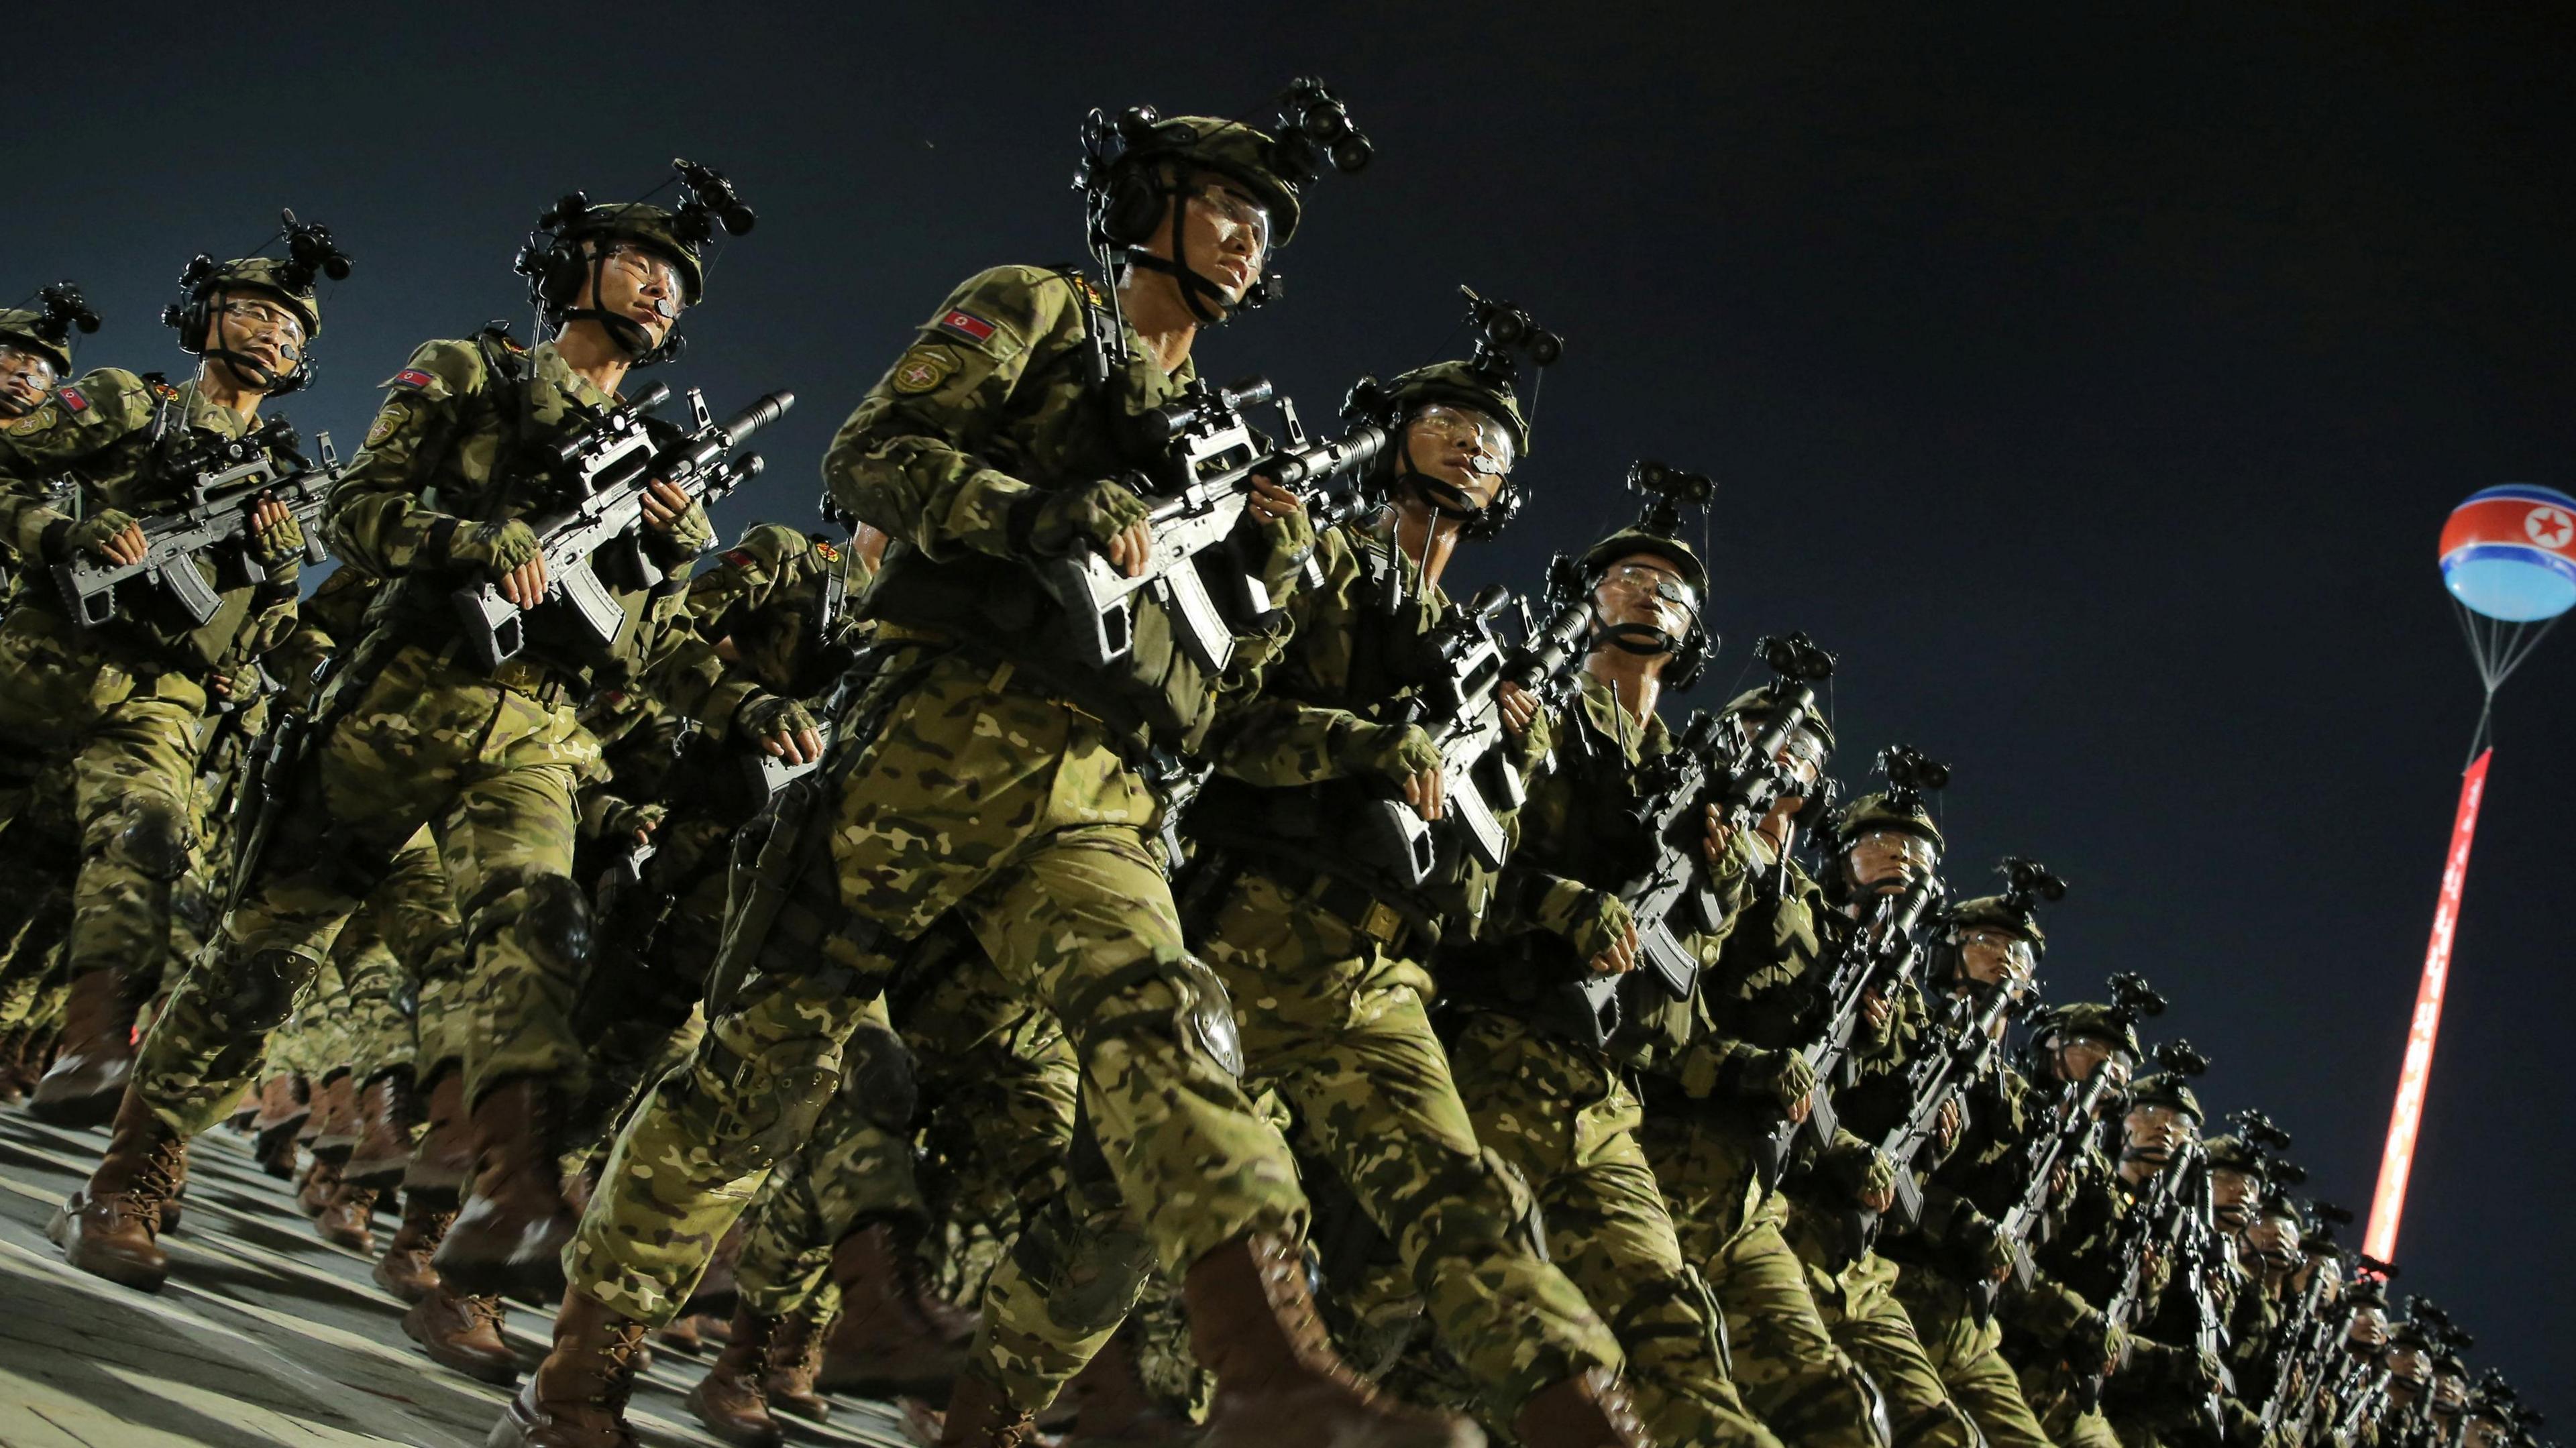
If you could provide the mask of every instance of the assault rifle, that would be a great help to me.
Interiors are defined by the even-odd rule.
[[[696,388],[686,393],[692,430],[667,442],[659,441],[646,416],[670,396],[667,384],[657,384],[634,404],[605,410],[588,426],[554,446],[551,460],[569,481],[570,502],[524,519],[538,536],[547,579],[545,603],[568,602],[578,636],[601,648],[615,643],[626,614],[598,569],[602,558],[612,558],[621,587],[650,588],[665,576],[642,548],[643,505],[652,483],[673,484],[693,501],[719,499],[762,470],[759,455],[728,456],[749,434],[781,417],[794,403],[794,394],[784,390],[765,395],[729,419],[717,423]],[[497,581],[483,581],[453,594],[467,651],[486,672],[518,654],[527,645],[527,613],[502,595]]]
[[[80,629],[96,628],[134,610],[133,597],[120,598],[120,585],[136,578],[172,601],[195,627],[210,621],[221,607],[221,593],[262,583],[266,572],[250,555],[251,514],[263,500],[284,504],[305,533],[304,558],[316,564],[328,556],[318,530],[329,492],[341,471],[327,433],[318,435],[319,467],[301,457],[298,434],[281,417],[238,439],[196,434],[165,466],[190,476],[187,506],[138,520],[145,550],[139,562],[120,564],[86,550],[53,566],[54,575],[70,616]],[[166,420],[155,424],[156,433],[166,430]]]
[[[1194,380],[1179,400],[1138,417],[1143,440],[1163,453],[1150,469],[1126,474],[1119,481],[1149,501],[1150,556],[1141,572],[1131,578],[1090,548],[1038,564],[1039,578],[1070,618],[1075,657],[1092,668],[1104,667],[1129,653],[1134,642],[1133,597],[1142,592],[1169,611],[1181,646],[1210,673],[1222,670],[1232,655],[1234,627],[1272,613],[1273,603],[1250,558],[1223,556],[1236,537],[1256,478],[1266,477],[1289,489],[1301,489],[1365,465],[1387,444],[1386,429],[1366,423],[1329,442],[1309,440],[1291,399],[1275,398],[1285,435],[1285,445],[1273,448],[1249,426],[1245,411],[1275,399],[1271,383],[1255,376],[1225,389]]]
[[[2132,1329],[2144,1313],[2151,1252],[2170,1251],[2173,1264],[2172,1281],[2189,1294],[2194,1318],[2194,1348],[2215,1354],[2223,1350],[2227,1336],[2211,1277],[2226,1262],[2215,1224],[2210,1168],[2198,1139],[2186,1139],[2162,1171],[2152,1177],[2120,1226],[2120,1288],[2104,1311],[2122,1329]],[[2197,1075],[2206,1071],[2207,1061],[2179,1040],[2158,1048],[2158,1062],[2177,1074]],[[2200,1410],[2205,1432],[2223,1437],[2223,1415],[2217,1393]],[[2097,1401],[2103,1379],[2097,1374],[2086,1383],[2083,1394],[2087,1408]],[[2222,1370],[2221,1394],[2232,1390],[2232,1379]]]
[[[1755,1153],[1755,1163],[1765,1191],[1774,1188],[1803,1141],[1829,1142],[1840,1124],[1831,1103],[1831,1090],[1843,1074],[1868,995],[1883,990],[1909,973],[1928,940],[1923,923],[1943,887],[1929,874],[1914,879],[1902,893],[1879,896],[1870,917],[1851,935],[1836,956],[1823,993],[1829,1010],[1822,1033],[1800,1051],[1816,1077],[1804,1121],[1782,1121]]]
[[[2307,1363],[2320,1356],[2322,1347],[2331,1340],[2324,1310],[2328,1276],[2322,1269],[2313,1273],[2287,1319],[2281,1324],[2271,1364],[2272,1386],[2258,1418],[2267,1437],[2280,1428],[2292,1405],[2292,1378],[2307,1379]],[[2306,1381],[2307,1390],[2313,1392],[2315,1383]]]
[[[1426,642],[1441,666],[1435,683],[1377,711],[1380,722],[1421,725],[1440,752],[1446,814],[1464,847],[1487,869],[1500,869],[1508,849],[1499,813],[1518,808],[1525,797],[1524,785],[1502,746],[1507,737],[1498,689],[1507,682],[1540,694],[1581,657],[1581,645],[1592,619],[1592,604],[1580,585],[1579,566],[1561,554],[1551,563],[1548,599],[1554,612],[1520,646],[1506,649],[1494,623],[1511,597],[1501,585],[1490,586],[1450,616]],[[1363,859],[1410,886],[1432,879],[1440,854],[1440,834],[1401,800],[1377,800],[1368,805],[1358,838]]]
[[[2001,1023],[2017,1012],[2023,997],[2010,983],[1996,985],[1974,1000],[1950,997],[1933,1023],[1925,1048],[1908,1067],[1909,1100],[1913,1103],[1906,1117],[1877,1144],[1895,1167],[1893,1212],[1901,1226],[1910,1230],[1922,1219],[1923,1195],[1915,1173],[1916,1163],[1936,1135],[1943,1108],[1993,1069],[2001,1046]]]

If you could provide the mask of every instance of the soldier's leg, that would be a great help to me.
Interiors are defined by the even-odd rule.
[[[1836,1342],[1871,1375],[1885,1396],[1892,1440],[1898,1448],[1969,1448],[1979,1440],[1977,1430],[1954,1404],[1894,1292],[1895,1266],[1871,1251],[1849,1266],[1831,1274],[1809,1260],[1809,1287]]]
[[[1643,1118],[1638,1103],[1598,1054],[1578,1050],[1501,1016],[1477,1012],[1451,1042],[1451,1063],[1480,1140],[1530,1181],[1546,1225],[1551,1259],[1606,1316],[1626,1353],[1629,1381],[1641,1416],[1657,1442],[1779,1445],[1744,1405],[1729,1377],[1721,1350],[1722,1319],[1704,1282],[1687,1266],[1662,1193],[1633,1134]]]
[[[73,759],[74,804],[80,852],[67,959],[72,986],[70,1022],[62,1055],[37,1090],[30,1109],[41,1118],[67,1125],[101,1125],[113,1113],[134,1064],[132,1036],[138,1010],[157,985],[171,935],[171,891],[191,863],[198,749],[205,721],[193,701],[150,697],[129,698],[104,712],[85,735]]]
[[[1954,1401],[1967,1414],[1993,1448],[2049,1448],[2049,1437],[2022,1391],[2019,1379],[1999,1352],[2003,1329],[1996,1319],[1978,1322],[1966,1291],[1943,1274],[1908,1265],[1900,1269],[1896,1288],[1928,1356]]]

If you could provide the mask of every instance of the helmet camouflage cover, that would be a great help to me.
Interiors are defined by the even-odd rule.
[[[1176,160],[1190,166],[1217,172],[1249,188],[1270,213],[1270,246],[1274,250],[1290,241],[1300,218],[1300,196],[1296,184],[1280,173],[1274,154],[1275,142],[1268,133],[1242,123],[1209,116],[1178,116],[1159,119],[1151,128],[1151,139],[1134,144],[1121,161],[1143,163]]]
[[[1880,829],[1895,829],[1914,834],[1929,841],[1937,849],[1946,849],[1946,843],[1934,821],[1918,800],[1896,800],[1889,793],[1879,792],[1862,796],[1844,807],[1834,817],[1833,832],[1839,840],[1847,843],[1863,834]]]
[[[1966,901],[1950,910],[1949,921],[1954,929],[1997,928],[2013,933],[2030,942],[2035,954],[2045,949],[2045,938],[2034,913],[2017,907],[2006,896],[1985,896]]]
[[[2080,1002],[2055,1008],[2039,1017],[2034,1023],[2034,1039],[2043,1042],[2053,1037],[2091,1039],[2112,1044],[2125,1051],[2132,1061],[2143,1058],[2144,1052],[2133,1022],[2127,1013],[2113,1006],[2098,1003]]]
[[[298,315],[308,342],[318,338],[320,328],[318,294],[310,278],[291,272],[289,259],[260,256],[238,259],[217,265],[192,287],[191,296],[210,301],[222,292],[256,291],[280,301]]]
[[[1777,702],[1769,687],[1756,687],[1740,694],[1726,703],[1720,711],[1721,715],[1746,715],[1767,719],[1773,712]],[[1819,712],[1810,711],[1801,726],[1802,730],[1814,735],[1828,754],[1835,747],[1835,737],[1830,724]]]
[[[2131,1107],[2163,1106],[2183,1113],[2196,1122],[2207,1119],[2194,1092],[2180,1075],[2169,1072],[2155,1072],[2140,1078],[2132,1089]]]
[[[622,241],[639,245],[670,260],[681,277],[684,303],[695,306],[703,296],[704,274],[699,242],[682,235],[673,212],[645,203],[609,203],[590,206],[579,220],[570,224],[559,234],[565,239]]]
[[[69,376],[73,367],[69,337],[54,339],[40,329],[44,314],[34,309],[0,309],[0,345],[20,347],[48,358],[58,376]]]
[[[1381,413],[1391,426],[1421,407],[1441,402],[1472,409],[1493,418],[1509,433],[1517,459],[1529,456],[1530,432],[1510,381],[1482,371],[1469,362],[1453,360],[1433,363],[1400,374],[1381,385]]]

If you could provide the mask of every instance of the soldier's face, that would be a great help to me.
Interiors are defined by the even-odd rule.
[[[1930,841],[1909,831],[1883,827],[1865,832],[1847,848],[1844,858],[1848,879],[1862,893],[1888,894],[1904,891],[1915,878],[1928,875],[1937,864],[1937,851]]]
[[[302,359],[305,337],[301,318],[280,303],[254,295],[227,295],[217,298],[211,329],[214,348],[251,360],[274,378],[293,371]],[[239,372],[229,358],[218,358],[215,363],[234,375],[241,386],[256,389],[264,385],[264,380]]]
[[[2246,1247],[2268,1266],[2278,1269],[2287,1269],[2297,1261],[2298,1225],[2293,1221],[2273,1216],[2265,1216],[2256,1220],[2245,1234]]]
[[[2242,1231],[2250,1224],[2256,1189],[2255,1179],[2249,1173],[2227,1168],[2218,1168],[2212,1172],[2212,1191],[2215,1214],[2222,1225],[2232,1232]]]
[[[595,308],[627,319],[644,329],[652,344],[657,345],[668,335],[683,310],[684,293],[677,267],[666,257],[637,245],[615,244],[598,260],[574,305],[581,308]]]
[[[1959,933],[1956,939],[1963,973],[1973,982],[1988,987],[2010,984],[2017,989],[2027,985],[2034,971],[2029,942],[2013,932],[1995,926],[1978,926]]]
[[[2464,1440],[2465,1448],[2501,1448],[2509,1440],[2503,1425],[2492,1419],[2481,1417],[2470,1420],[2465,1431]]]
[[[2366,1303],[2357,1307],[2348,1326],[2345,1340],[2348,1350],[2356,1356],[2371,1360],[2379,1357],[2386,1348],[2389,1332],[2385,1310],[2374,1304]]]
[[[42,404],[59,381],[52,359],[32,349],[0,343],[0,416],[14,417],[23,416]]]
[[[2088,1082],[2096,1070],[2109,1069],[2115,1073],[2114,1086],[2125,1083],[2127,1068],[2119,1047],[2115,1043],[2091,1037],[2073,1037],[2061,1041],[2051,1056],[2057,1073],[2062,1081],[2077,1084]]]
[[[2432,1406],[2436,1412],[2450,1414],[2462,1411],[2466,1408],[2467,1388],[2465,1377],[2446,1372],[2438,1376],[2435,1383]]]
[[[1439,402],[1419,409],[1407,422],[1405,432],[1406,455],[1414,471],[1466,495],[1478,509],[1490,503],[1499,492],[1515,461],[1510,435],[1499,423],[1479,410]]]
[[[1658,555],[1640,553],[1615,562],[1606,569],[1594,593],[1595,612],[1604,626],[1635,625],[1654,629],[1676,640],[1686,634],[1697,605],[1696,591]]]
[[[1263,273],[1270,235],[1270,219],[1266,207],[1237,183],[1205,173],[1184,182],[1176,224],[1159,227],[1148,249],[1166,260],[1174,260],[1174,230],[1191,269],[1215,285],[1228,303],[1239,302]]]
[[[2133,1107],[2124,1120],[2126,1146],[2123,1154],[2130,1159],[2159,1164],[2169,1161],[2173,1152],[2180,1146],[2190,1125],[2190,1117],[2172,1107],[2153,1103]]]

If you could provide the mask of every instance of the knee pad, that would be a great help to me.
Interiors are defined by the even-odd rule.
[[[701,1042],[689,1068],[673,1072],[659,1088],[689,1133],[689,1139],[730,1175],[739,1176],[776,1164],[810,1134],[814,1121],[842,1079],[836,1058],[813,1059],[801,1051],[791,1058],[747,1060],[736,1055],[711,1032]]]
[[[844,1093],[869,1123],[892,1134],[908,1133],[919,1109],[919,1084],[911,1051],[896,1032],[870,1021],[861,1023],[844,1048]]]
[[[187,872],[191,834],[185,815],[172,801],[152,793],[131,793],[105,822],[108,831],[95,850],[100,857],[121,863],[145,877],[164,882],[175,881]]]
[[[315,972],[316,964],[306,957],[285,949],[262,949],[233,962],[226,971],[223,993],[215,1003],[224,1021],[238,1031],[270,1032],[284,1023],[291,1014],[299,993]]]
[[[568,877],[548,874],[527,881],[519,927],[532,953],[568,973],[577,973],[589,958],[592,941],[592,918],[587,899]]]
[[[1177,1040],[1189,1054],[1213,1063],[1230,1076],[1240,1080],[1244,1069],[1241,1042],[1228,990],[1212,968],[1185,951],[1164,947],[1148,958],[1111,973],[1070,1002],[1065,1013],[1067,1030],[1078,1038],[1157,1034]],[[1151,982],[1161,982],[1175,997],[1171,1008],[1141,1007],[1120,998]]]

